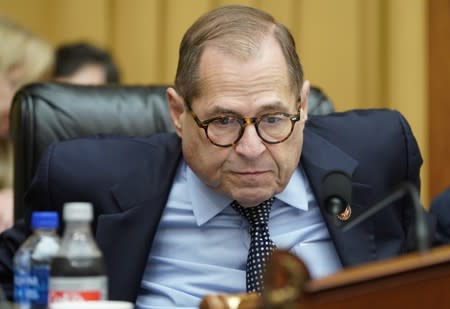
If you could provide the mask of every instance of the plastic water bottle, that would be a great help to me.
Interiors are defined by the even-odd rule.
[[[48,300],[48,286],[51,261],[58,251],[60,241],[56,231],[59,224],[59,218],[57,212],[33,212],[31,222],[33,233],[21,246],[14,257],[14,300],[18,308],[23,309],[30,309],[47,308]]]
[[[93,218],[93,211],[91,203],[77,202],[64,204],[63,215],[65,223],[65,228],[62,239],[60,250],[52,261],[49,288],[49,299],[50,303],[62,301],[99,300],[107,300],[108,282],[102,254],[97,245],[92,235],[90,224]]]

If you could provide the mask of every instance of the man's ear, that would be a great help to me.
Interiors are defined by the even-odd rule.
[[[308,114],[308,103],[310,88],[310,82],[307,80],[305,80],[302,87],[301,94],[301,104],[302,114],[304,115],[303,119],[306,120],[307,120]]]
[[[184,99],[178,94],[174,88],[170,87],[165,91],[168,99],[169,109],[171,119],[176,131],[177,135],[181,137],[182,133],[182,129],[183,121],[185,114]]]

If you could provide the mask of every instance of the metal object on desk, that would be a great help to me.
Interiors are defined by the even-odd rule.
[[[261,309],[265,308],[262,297],[254,293],[244,293],[240,294],[233,294],[227,295],[223,294],[217,295],[208,295],[203,298],[200,304],[199,308],[202,309]]]
[[[266,308],[281,309],[290,309],[301,308],[300,302],[301,302],[306,282],[310,280],[311,276],[306,266],[299,258],[285,250],[276,250],[273,254],[267,270],[266,275],[264,280],[265,286],[263,294],[264,302]]]
[[[252,293],[233,294],[227,295],[223,294],[219,295],[208,295],[204,297],[199,307],[201,309],[261,309],[265,308],[278,309],[296,309],[301,308],[301,302],[306,282],[311,278],[306,266],[299,258],[285,250],[275,250],[268,265],[264,280],[265,286],[262,296]]]

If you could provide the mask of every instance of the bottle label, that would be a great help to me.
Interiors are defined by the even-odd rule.
[[[28,304],[29,302],[29,298],[27,297],[28,293],[28,287],[30,286],[29,281],[33,280],[32,279],[27,269],[23,267],[16,267],[15,271],[14,272],[14,302],[17,304]]]
[[[31,277],[35,278],[34,282],[38,284],[30,288],[35,292],[31,299],[31,303],[41,305],[47,305],[48,301],[48,283],[50,271],[50,266],[46,265],[47,266],[36,266],[32,267],[31,272]]]
[[[107,280],[106,276],[97,276],[93,277],[51,277],[49,284],[49,302],[51,303],[63,301],[88,301],[107,300]]]
[[[14,298],[16,303],[22,304],[26,304],[47,305],[48,301],[48,281],[50,270],[50,266],[33,266],[29,272],[22,269],[17,269],[15,272],[14,282],[15,292]]]

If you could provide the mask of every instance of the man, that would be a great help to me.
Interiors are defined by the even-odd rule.
[[[344,220],[350,219],[389,193],[393,186],[405,180],[419,186],[419,171],[422,161],[417,144],[408,125],[399,113],[390,111],[359,111],[307,119],[309,82],[305,81],[292,37],[286,28],[262,11],[240,6],[228,6],[207,13],[192,25],[181,42],[179,63],[174,87],[166,90],[176,134],[163,134],[145,138],[98,138],[77,140],[52,145],[43,159],[26,200],[32,209],[60,209],[66,201],[92,201],[97,216],[94,225],[95,238],[103,252],[108,270],[111,298],[134,301],[137,308],[172,307],[197,307],[202,297],[209,293],[232,293],[261,290],[247,267],[254,267],[258,277],[261,270],[255,261],[263,263],[274,247],[288,249],[303,259],[314,277],[326,276],[345,267],[396,256],[412,248],[408,238],[412,209],[402,200],[344,234],[335,227],[335,217],[327,214],[318,200],[323,176],[330,171],[339,170],[352,176],[353,190],[352,214],[340,217]],[[26,224],[17,224],[14,229],[3,234],[0,250],[0,272],[2,283],[11,285],[11,259],[15,249],[29,232]],[[270,217],[269,225],[254,222],[264,216]],[[263,240],[267,247],[259,247]]]
[[[56,59],[52,74],[52,79],[59,82],[88,85],[116,84],[120,82],[120,76],[119,71],[112,57],[107,51],[85,42],[73,43],[59,46],[56,51],[55,55]]]

